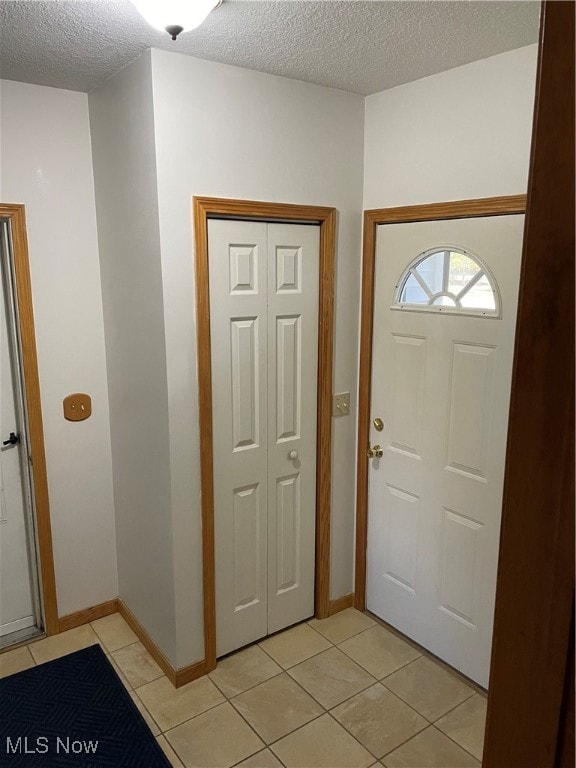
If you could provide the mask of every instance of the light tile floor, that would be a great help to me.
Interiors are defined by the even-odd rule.
[[[323,621],[313,620],[287,630],[223,659],[213,673],[176,690],[118,613],[70,631],[0,654],[0,676],[6,676],[98,642],[103,648],[173,766],[189,768],[368,768],[471,768],[480,766],[487,700],[463,680],[367,616],[351,608]]]

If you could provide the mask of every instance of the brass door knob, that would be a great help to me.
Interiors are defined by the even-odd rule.
[[[381,458],[383,455],[383,448],[379,445],[375,445],[368,448],[367,453],[368,458]]]

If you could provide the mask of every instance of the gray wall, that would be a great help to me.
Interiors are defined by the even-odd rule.
[[[86,94],[4,80],[0,82],[0,196],[4,202],[25,204],[48,483],[58,606],[61,616],[113,599],[118,593],[107,383],[90,134]],[[69,422],[63,418],[62,399],[72,392],[88,392],[92,398],[92,416],[84,422]]]
[[[526,193],[535,88],[537,45],[532,45],[482,60],[367,97],[366,102],[365,172],[364,177],[364,209],[372,208]]]
[[[88,96],[92,137],[108,380],[120,596],[174,665],[176,661],[175,612],[168,410],[162,286],[150,52],[145,54]]]

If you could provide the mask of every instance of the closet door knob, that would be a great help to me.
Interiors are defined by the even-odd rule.
[[[289,458],[290,460],[294,460],[298,459],[298,452],[295,450],[291,450],[289,453]]]

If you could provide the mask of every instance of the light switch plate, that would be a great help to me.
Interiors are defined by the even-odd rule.
[[[349,415],[350,411],[350,392],[344,393],[338,393],[333,396],[333,416],[336,417]]]

